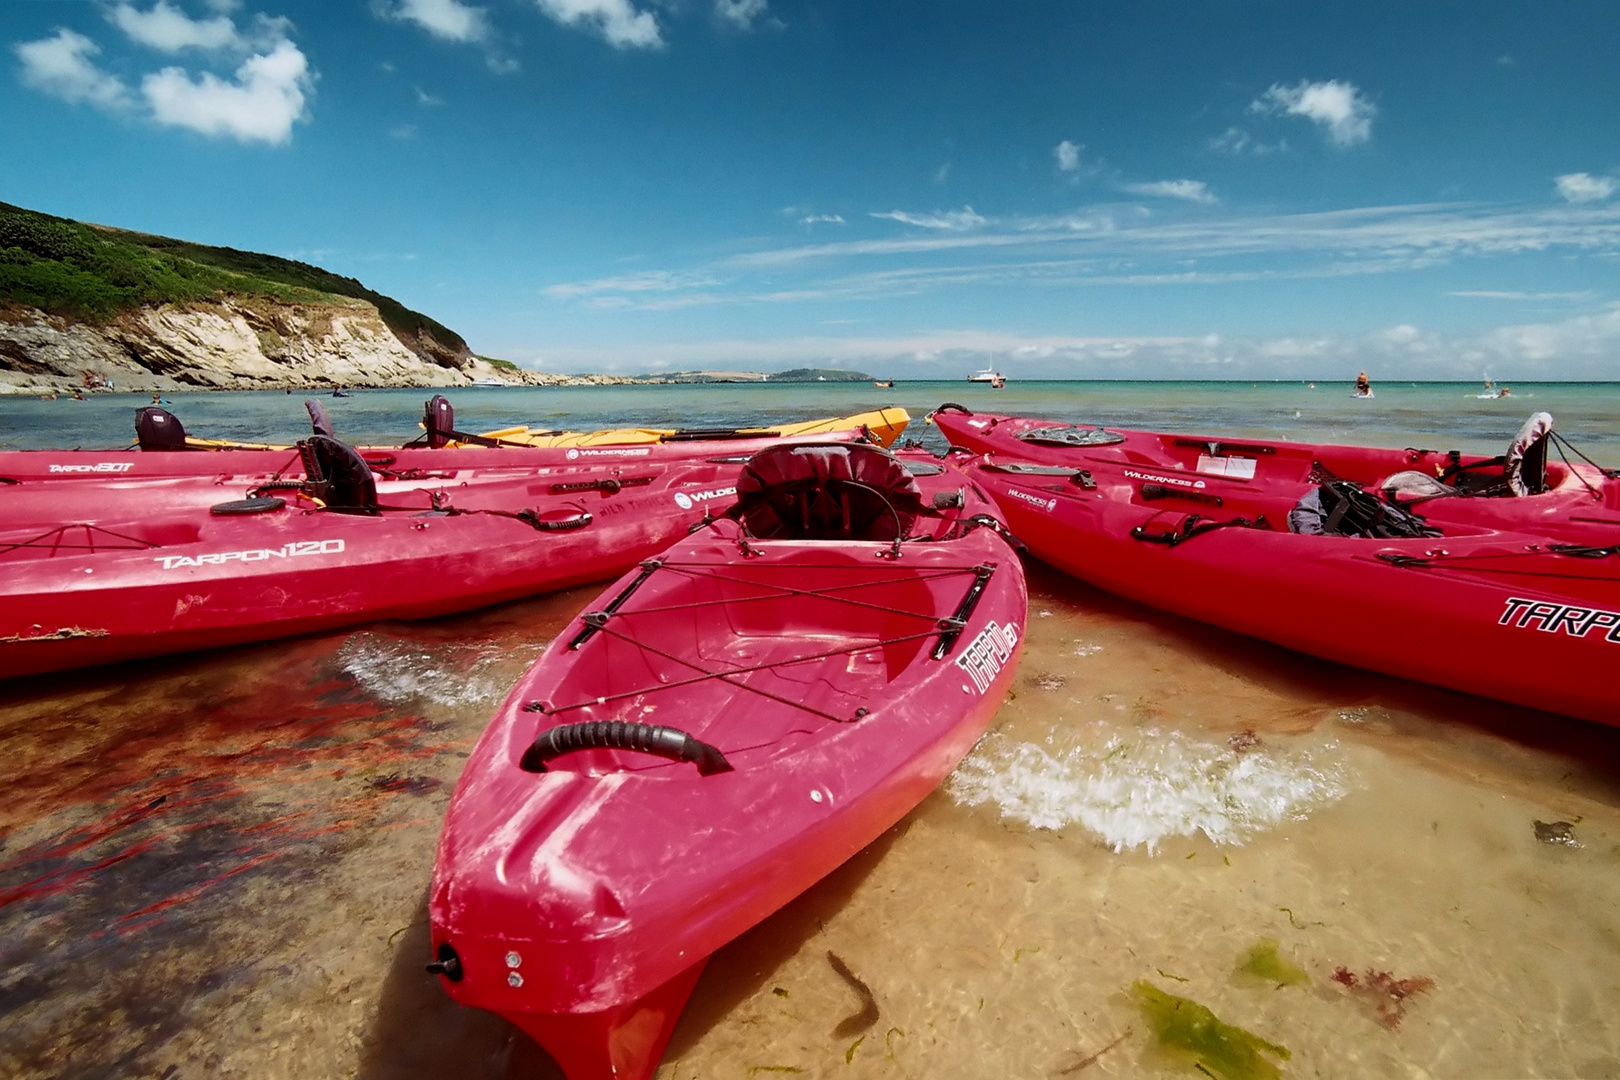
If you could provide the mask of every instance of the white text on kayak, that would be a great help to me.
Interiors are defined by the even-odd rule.
[[[292,542],[275,549],[263,548],[217,553],[207,553],[195,556],[180,555],[159,557],[153,560],[163,563],[164,570],[177,568],[210,565],[222,565],[232,561],[253,562],[273,559],[342,553],[345,549],[345,541],[340,539],[329,540]]]
[[[954,662],[960,668],[972,678],[979,693],[984,693],[1011,657],[1018,638],[1017,628],[1011,625],[1004,627],[995,622],[990,622]]]

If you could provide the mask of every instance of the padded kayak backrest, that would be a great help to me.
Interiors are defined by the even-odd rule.
[[[1504,458],[1503,474],[1512,493],[1520,496],[1538,494],[1546,490],[1546,470],[1548,449],[1554,424],[1552,416],[1546,412],[1537,412],[1526,421],[1510,445]]]
[[[328,509],[343,513],[378,514],[375,480],[367,464],[357,450],[338,440],[321,435],[313,435],[298,444],[306,474],[305,491],[325,504]]]
[[[177,417],[162,408],[151,406],[137,408],[135,423],[138,445],[142,451],[177,451],[186,449],[187,439],[186,432]]]
[[[442,448],[455,438],[454,410],[449,401],[442,395],[434,395],[425,405],[424,423],[428,444],[432,448]]]
[[[728,514],[739,519],[753,536],[763,539],[843,539],[888,541],[907,535],[917,517],[925,512],[921,491],[912,475],[886,449],[862,444],[771,446],[752,457],[742,469],[737,485],[738,503]]]
[[[1376,486],[1384,495],[1385,499],[1392,503],[1460,495],[1457,489],[1444,483],[1433,475],[1419,471],[1408,470],[1395,473],[1378,482]]]
[[[321,403],[313,399],[306,399],[304,404],[309,416],[314,434],[330,438],[335,438],[333,426]]]

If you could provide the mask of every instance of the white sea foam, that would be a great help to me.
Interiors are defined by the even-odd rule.
[[[1118,852],[1145,846],[1150,854],[1168,837],[1202,833],[1217,844],[1241,845],[1247,838],[1285,822],[1304,819],[1310,811],[1340,799],[1349,787],[1349,768],[1332,742],[1264,744],[1239,754],[1227,745],[1194,739],[1178,732],[1149,729],[1123,730],[1115,724],[1101,723],[1053,732],[1046,746],[1016,741],[999,734],[988,735],[947,781],[946,790],[958,803],[971,806],[994,804],[1004,817],[1041,829],[1060,829],[1078,823]]]
[[[422,643],[371,632],[353,634],[336,655],[339,666],[375,697],[392,702],[423,700],[448,708],[493,705],[508,692],[516,674],[506,663],[512,650],[500,649],[489,644]]]

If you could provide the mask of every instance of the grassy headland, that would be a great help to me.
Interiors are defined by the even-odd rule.
[[[365,300],[376,306],[387,327],[409,347],[451,355],[466,355],[466,341],[443,325],[352,279],[294,260],[76,222],[0,203],[0,306],[34,307],[58,316],[93,323],[108,323],[122,313],[148,305],[197,303],[220,299],[262,297],[285,303],[329,303],[336,297]]]

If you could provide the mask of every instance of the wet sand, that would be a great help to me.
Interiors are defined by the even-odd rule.
[[[1015,689],[986,739],[948,784],[863,854],[712,959],[677,1030],[659,1078],[1201,1075],[1156,1044],[1130,987],[1142,979],[1290,1051],[1284,1076],[1620,1076],[1620,732],[1344,668],[1153,612],[1032,566],[1030,627]],[[425,899],[439,824],[467,751],[509,686],[594,587],[426,624],[397,624],[9,685],[0,694],[0,1074],[9,1077],[557,1077],[545,1055],[500,1019],[453,1005],[429,975]],[[1285,987],[1235,972],[1245,954],[1267,938],[1311,981]],[[1488,675],[1505,657],[1446,657],[1441,644],[1413,643]]]

